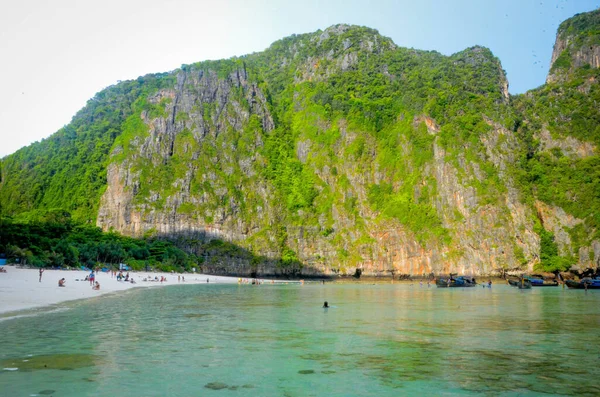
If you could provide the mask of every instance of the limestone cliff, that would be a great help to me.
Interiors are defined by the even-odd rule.
[[[386,86],[405,78],[410,69],[393,70],[385,54],[397,50],[393,43],[369,30],[359,35],[353,27],[338,25],[306,40],[298,40],[279,54],[276,63],[284,70],[293,65],[293,89],[283,110],[265,100],[269,94],[248,73],[261,73],[252,58],[235,61],[233,70],[223,74],[222,65],[196,64],[176,72],[176,85],[149,96],[147,109],[134,116],[144,122],[134,135],[116,142],[108,169],[107,188],[102,198],[97,224],[137,237],[151,233],[196,241],[196,246],[215,238],[226,240],[271,260],[271,265],[214,261],[206,265],[211,272],[241,273],[255,271],[262,273],[282,272],[276,261],[287,249],[294,253],[304,274],[353,274],[358,267],[365,275],[421,274],[456,271],[478,274],[535,263],[539,243],[532,229],[532,213],[521,203],[505,169],[518,143],[509,131],[486,118],[491,128],[473,144],[465,142],[461,153],[442,139],[444,126],[452,124],[453,115],[443,116],[442,124],[423,114],[406,119],[412,112],[396,114],[390,124],[396,144],[386,150],[379,138],[342,110],[335,119],[321,112],[328,107],[305,95],[307,84],[328,83],[353,71],[364,74],[369,56],[384,55],[373,67],[384,72]],[[292,129],[291,152],[305,173],[310,174],[316,189],[312,205],[291,209],[278,200],[278,190],[262,171],[270,160],[264,153],[266,143],[278,133],[276,129]],[[506,79],[503,70],[487,49],[474,47],[450,57],[447,61],[471,74],[488,74],[495,83],[494,101],[505,106],[508,102]],[[398,208],[376,208],[369,202],[375,188],[389,188],[388,199],[395,200],[411,217],[430,216],[433,231],[405,225],[401,217],[386,215]],[[399,54],[416,63],[421,57],[434,66],[447,59],[435,53],[413,52]],[[394,171],[380,158],[390,150],[398,152]],[[489,176],[508,186],[491,193],[485,189]],[[277,125],[274,119],[292,118],[290,125]],[[419,150],[430,159],[424,162],[413,157]],[[477,95],[489,96],[484,88],[474,88]],[[431,142],[422,148],[415,144],[414,139]],[[452,76],[444,73],[439,77],[451,81]],[[476,154],[480,143],[486,152]]]
[[[596,68],[600,67],[600,31],[598,31],[598,25],[600,25],[600,9],[588,13],[578,14],[562,23],[559,27],[551,59],[551,67],[547,79],[548,83],[564,80],[578,68],[587,67]]]
[[[61,206],[84,220],[129,236],[167,238],[199,256],[204,272],[226,274],[351,275],[359,269],[366,275],[425,274],[451,271],[479,275],[510,269],[532,270],[536,266],[597,266],[600,259],[600,158],[600,128],[597,49],[590,26],[598,26],[597,11],[565,22],[559,30],[548,85],[514,98],[508,95],[508,82],[499,60],[487,48],[476,46],[449,56],[399,47],[373,29],[339,24],[322,31],[282,39],[263,52],[226,60],[183,65],[180,69],[119,84],[97,95],[74,119],[73,123],[47,142],[24,150],[4,162],[0,200],[14,214]]]

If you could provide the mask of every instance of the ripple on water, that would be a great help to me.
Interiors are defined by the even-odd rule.
[[[199,375],[204,393],[232,394],[254,386],[245,383],[262,376],[261,384],[256,384],[253,395],[325,395],[327,390],[337,389],[341,395],[363,394],[386,395],[413,394],[433,395],[440,392],[440,386],[447,386],[448,393],[502,395],[527,394],[600,395],[599,346],[596,342],[600,320],[600,295],[575,296],[567,292],[541,291],[542,296],[518,294],[498,287],[486,296],[497,299],[494,304],[467,295],[434,290],[425,298],[407,290],[392,300],[389,287],[351,286],[323,288],[323,297],[315,295],[317,289],[303,288],[272,290],[222,286],[201,290],[192,287],[141,291],[126,297],[106,297],[107,305],[87,303],[73,305],[70,312],[0,322],[3,338],[0,342],[0,377],[11,380],[11,384],[13,395],[29,395],[29,391],[59,386],[52,383],[58,375],[80,387],[97,388],[107,379],[114,380],[122,394],[141,395],[139,387],[153,388],[155,382],[167,383],[172,379],[181,389],[196,390]],[[97,356],[66,355],[26,357],[29,352],[92,352]],[[324,315],[319,307],[325,299],[344,304]],[[132,377],[149,381],[146,385],[132,384]],[[42,371],[34,376],[29,372],[50,368],[62,372]],[[18,368],[13,373],[1,368]],[[68,390],[59,390],[61,395],[68,395]]]
[[[203,313],[188,313],[184,314],[184,317],[189,318],[201,318],[209,316],[209,314]]]

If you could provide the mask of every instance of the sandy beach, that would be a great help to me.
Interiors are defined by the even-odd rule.
[[[100,272],[96,278],[100,285],[100,290],[93,290],[89,281],[82,281],[91,272],[80,270],[45,270],[39,283],[39,269],[25,269],[12,266],[4,266],[6,273],[0,273],[0,315],[11,312],[48,306],[72,300],[91,298],[134,288],[147,287],[157,287],[181,284],[207,284],[206,280],[209,279],[209,283],[237,283],[239,278],[189,273],[178,274],[174,273],[146,272],[129,272],[135,283],[119,281],[109,273]],[[142,281],[154,278],[167,277],[167,282],[153,281]],[[65,277],[65,287],[58,287],[58,281]],[[178,276],[185,277],[185,282],[178,281]]]

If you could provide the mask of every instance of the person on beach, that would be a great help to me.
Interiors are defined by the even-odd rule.
[[[89,279],[90,285],[93,285],[95,280],[95,274],[93,270],[92,271],[89,276]]]
[[[42,275],[44,271],[44,269],[40,268],[39,271],[39,281],[41,284],[42,276]]]
[[[100,286],[99,282],[96,281],[94,286],[91,288],[94,290],[100,290]]]
[[[329,308],[328,302],[326,300],[323,305],[323,308]]]
[[[65,287],[65,282],[66,282],[65,278],[63,278],[58,281],[58,286],[61,287]]]

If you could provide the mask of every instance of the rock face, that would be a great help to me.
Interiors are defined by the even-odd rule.
[[[107,188],[102,198],[97,221],[100,227],[139,237],[151,233],[187,241],[190,250],[212,239],[226,240],[265,258],[261,263],[253,265],[246,259],[212,260],[204,264],[206,271],[231,274],[279,274],[290,269],[282,269],[278,260],[288,250],[294,253],[302,267],[293,271],[303,275],[349,275],[360,269],[364,275],[385,276],[397,274],[421,275],[453,271],[472,274],[488,274],[499,269],[533,265],[538,258],[539,240],[533,229],[534,213],[521,202],[507,170],[519,145],[513,133],[489,118],[484,118],[490,129],[476,140],[485,151],[472,158],[473,148],[458,154],[441,142],[444,126],[425,114],[415,116],[411,121],[403,114],[398,115],[398,125],[407,125],[407,132],[398,135],[402,169],[413,176],[399,175],[394,177],[378,159],[383,153],[377,138],[352,125],[343,117],[335,121],[316,115],[299,88],[295,89],[287,116],[293,118],[292,126],[309,118],[311,124],[294,132],[293,154],[305,171],[314,174],[319,192],[316,199],[328,202],[317,216],[310,207],[291,211],[275,199],[277,188],[263,176],[265,145],[278,131],[267,95],[249,76],[244,60],[226,75],[206,64],[189,67],[176,73],[176,85],[171,89],[162,89],[148,97],[148,107],[133,117],[144,123],[132,138],[116,141],[108,171]],[[355,34],[349,26],[338,25],[309,40],[325,50],[314,52],[295,66],[294,82],[300,88],[307,82],[323,81],[352,70],[367,57],[395,50],[395,46],[369,31],[358,39],[335,37],[344,34]],[[430,238],[428,230],[417,232],[393,217],[385,217],[368,202],[374,186],[386,186],[386,182],[397,189],[408,186],[411,193],[405,199],[416,204],[414,218],[429,207],[439,222],[435,227],[445,238]],[[495,74],[498,103],[508,104],[507,80],[501,67],[483,47],[473,47],[453,57],[452,62],[469,70],[483,68]],[[432,158],[420,166],[412,155],[418,149],[412,141],[422,128],[430,144],[425,149]],[[502,189],[489,195],[482,189],[491,173],[497,177]],[[278,64],[285,65],[298,58],[304,44],[301,40]],[[318,137],[336,130],[335,140],[326,146]],[[382,68],[391,81],[397,78],[385,63]],[[339,45],[331,48],[326,43],[335,39]],[[484,171],[482,167],[495,167],[497,171]]]
[[[600,67],[600,34],[597,29],[600,24],[600,9],[584,14],[579,14],[562,23],[559,28],[553,50],[551,61],[551,68],[547,78],[548,83],[564,80],[570,74],[578,68],[587,67],[596,68]]]
[[[253,163],[257,161],[256,156],[237,160],[234,153],[237,148],[215,144],[221,137],[233,134],[247,126],[251,115],[258,121],[258,129],[268,132],[274,128],[273,120],[266,106],[266,100],[262,92],[256,85],[247,81],[247,72],[243,68],[234,70],[224,78],[219,78],[213,70],[181,71],[177,73],[177,85],[171,89],[163,89],[147,99],[151,105],[160,107],[159,116],[155,117],[145,110],[138,116],[147,127],[148,132],[127,143],[130,147],[128,156],[121,163],[113,162],[108,166],[107,189],[102,198],[97,220],[97,224],[105,229],[113,228],[125,234],[139,237],[149,231],[166,236],[180,234],[210,238],[220,238],[233,241],[245,238],[252,226],[244,224],[236,217],[235,204],[226,212],[220,209],[205,213],[203,219],[194,219],[182,208],[187,204],[200,205],[209,200],[206,193],[195,195],[191,190],[193,182],[213,184],[217,178],[215,171],[231,173],[234,167],[250,177],[254,174]],[[204,144],[209,145],[216,151],[211,159],[220,170],[207,170],[196,163]],[[174,164],[179,166],[178,170],[168,169],[171,186],[166,186],[156,180],[152,170]],[[261,144],[259,135],[249,136],[247,151],[255,151]],[[216,199],[226,201],[225,187],[213,186]],[[121,155],[125,149],[121,144],[113,149],[113,155]],[[268,195],[268,188],[256,185],[251,187]],[[142,188],[150,189],[143,193],[139,193]],[[215,221],[201,221],[210,218]]]
[[[225,60],[198,63],[114,90],[124,97],[111,125],[102,136],[116,135],[106,147],[106,185],[94,192],[100,199],[95,222],[99,227],[136,237],[154,236],[172,239],[180,246],[201,256],[203,271],[218,274],[352,275],[359,269],[364,275],[381,276],[454,272],[481,275],[512,269],[531,270],[540,262],[542,247],[540,228],[552,234],[559,254],[582,267],[598,265],[600,258],[600,244],[593,221],[595,214],[577,217],[536,190],[535,178],[544,178],[537,170],[554,162],[593,171],[599,143],[583,134],[572,136],[555,126],[582,120],[561,113],[556,96],[576,92],[579,97],[596,92],[597,78],[586,75],[585,84],[560,86],[552,98],[519,107],[519,100],[508,95],[508,82],[500,63],[487,48],[473,47],[448,57],[436,53],[399,48],[372,29],[338,24],[321,32],[289,37],[273,44],[266,52]],[[559,84],[585,68],[598,68],[598,49],[593,34],[580,34],[590,25],[598,26],[596,12],[565,22],[559,30],[549,81]],[[83,113],[97,122],[112,99],[107,95],[99,106]],[[592,120],[600,119],[592,106],[586,106]],[[569,191],[565,198],[575,203],[577,194]],[[44,184],[38,183],[36,195],[44,194]],[[80,172],[92,176],[98,173],[96,168]],[[1,192],[3,200],[20,196]],[[16,161],[12,171],[27,168]],[[61,175],[59,168],[43,176]],[[77,141],[76,133],[67,138]]]
[[[552,137],[551,133],[544,127],[537,136],[540,142],[540,149],[543,151],[549,151],[553,149],[559,149],[564,156],[571,158],[585,158],[595,155],[597,149],[595,145],[590,142],[583,142],[573,137],[557,138]]]

